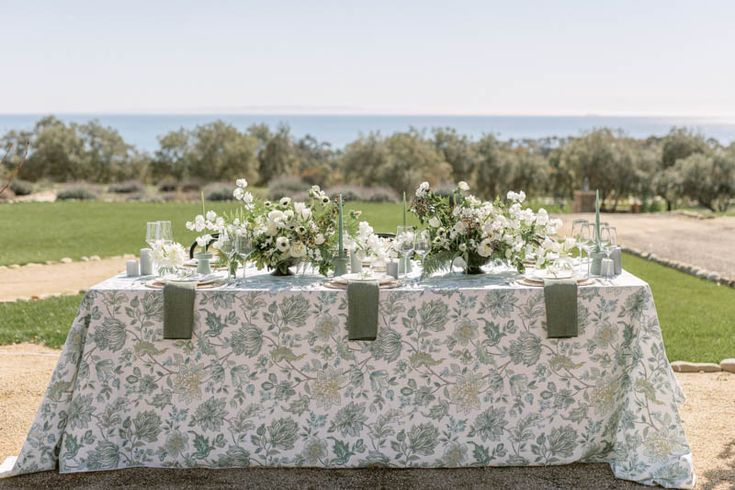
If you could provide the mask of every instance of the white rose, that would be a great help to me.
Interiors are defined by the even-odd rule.
[[[468,191],[469,189],[469,185],[464,181],[460,181],[458,184],[458,188],[462,191]]]
[[[440,227],[441,223],[441,221],[435,216],[431,217],[428,222],[431,227],[436,228]]]
[[[246,179],[242,178],[243,179],[237,179],[236,182],[236,186],[241,189],[242,189],[246,188],[248,184]]]
[[[454,225],[453,230],[456,234],[463,234],[466,232],[467,228],[464,222],[460,221]]]
[[[233,197],[237,200],[242,200],[242,199],[244,195],[244,191],[242,188],[238,187],[234,189],[233,193]]]
[[[295,241],[290,248],[290,255],[295,258],[299,258],[305,256],[307,251],[306,247],[303,242],[299,241]]]
[[[314,240],[316,245],[320,245],[324,243],[325,242],[325,238],[323,234],[320,233],[316,235]]]
[[[217,215],[215,211],[211,210],[206,213],[206,219],[209,221],[214,221],[217,217]],[[197,219],[199,219],[199,216],[197,216]]]

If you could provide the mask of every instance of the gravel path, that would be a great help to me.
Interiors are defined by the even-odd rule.
[[[77,294],[80,290],[84,290],[108,278],[125,270],[125,258],[111,258],[97,261],[62,263],[47,265],[35,265],[0,269],[0,302],[4,302],[58,294]]]
[[[702,219],[670,214],[604,214],[601,219],[616,227],[621,244],[646,252],[653,252],[660,257],[674,260],[709,270],[731,279],[735,279],[735,223],[735,217],[722,217],[710,219]],[[563,215],[565,233],[571,233],[572,221],[577,218],[583,218],[593,221],[595,215],[589,214]]]
[[[378,469],[356,470],[272,469],[198,470],[129,469],[120,471],[65,475],[47,472],[4,480],[0,480],[0,488],[95,488],[106,489],[113,486],[160,488],[192,488],[202,486],[224,488],[354,488],[358,487],[399,489],[406,488],[499,488],[548,489],[571,488],[608,489],[644,488],[638,485],[614,479],[607,464],[517,468],[471,468],[439,470],[396,470]],[[704,490],[735,489],[735,374],[722,373],[704,374],[676,374],[688,398],[681,411],[689,441],[692,447],[698,480],[697,488]],[[0,463],[6,457],[18,453],[40,402],[60,351],[29,344],[0,347]]]

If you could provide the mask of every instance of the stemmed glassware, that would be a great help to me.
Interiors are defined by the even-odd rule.
[[[585,251],[588,257],[587,264],[587,278],[589,279],[590,275],[591,259],[591,252],[595,242],[594,237],[594,229],[593,225],[589,224],[584,225],[580,225],[579,230],[578,245],[581,245],[581,250]]]
[[[146,227],[146,242],[152,250],[160,236],[160,221],[153,221],[151,222],[147,222]]]
[[[405,277],[408,278],[408,266],[410,257],[414,250],[415,231],[413,226],[398,226],[396,237],[397,248],[402,260]]]
[[[572,226],[572,235],[576,242],[576,246],[579,252],[579,264],[583,263],[583,252],[584,248],[583,237],[583,230],[589,227],[589,222],[585,219],[574,219]]]
[[[228,282],[233,283],[237,278],[237,270],[244,254],[248,254],[252,253],[252,246],[249,241],[248,237],[235,231],[225,231],[221,239],[221,245],[220,249],[224,255],[227,262],[228,278]]]
[[[167,244],[173,242],[173,238],[172,227],[171,221],[159,221],[159,235],[158,239],[162,241]]]
[[[414,244],[414,249],[417,256],[418,254],[422,267],[422,274],[423,272],[423,263],[425,258],[428,254],[431,248],[431,239],[428,230],[421,230],[416,232]]]

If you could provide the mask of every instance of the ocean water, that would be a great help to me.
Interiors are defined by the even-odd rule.
[[[476,138],[491,132],[502,139],[510,139],[575,136],[592,129],[604,127],[623,130],[631,136],[641,138],[664,135],[674,126],[691,128],[726,145],[735,140],[735,120],[712,118],[601,116],[525,116],[359,115],[311,115],[177,114],[62,114],[56,116],[67,122],[86,122],[97,118],[104,125],[116,128],[127,142],[142,150],[153,151],[158,147],[158,137],[169,131],[181,128],[191,128],[219,119],[226,121],[243,130],[252,124],[265,123],[273,127],[283,123],[290,126],[292,134],[299,137],[309,134],[338,148],[343,147],[361,134],[366,134],[372,131],[387,135],[413,127],[422,130],[429,130],[436,127],[453,127],[460,133]],[[0,136],[10,129],[31,129],[41,115],[0,115]]]

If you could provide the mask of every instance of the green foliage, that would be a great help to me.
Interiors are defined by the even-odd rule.
[[[206,181],[231,180],[243,177],[254,183],[258,178],[258,163],[256,158],[257,138],[247,133],[242,133],[230,124],[218,120],[208,124],[198,126],[192,130],[182,129],[170,132],[159,138],[159,150],[156,151],[153,164],[153,173],[156,178],[173,177],[179,180],[187,178],[198,178]]]
[[[57,200],[61,201],[74,200],[78,200],[82,201],[87,200],[94,200],[98,197],[88,189],[84,187],[74,187],[62,191],[57,194]]]
[[[128,181],[110,185],[107,190],[112,193],[123,194],[139,193],[145,191],[145,186],[141,182],[132,180],[133,181]]]
[[[729,208],[731,199],[735,194],[735,156],[732,151],[727,153],[719,152],[714,155],[707,155],[700,153],[693,154],[684,159],[677,160],[673,168],[677,176],[677,183],[680,189],[681,195],[694,199],[701,205],[714,212],[725,212]]]
[[[369,186],[386,185],[400,193],[404,191],[410,194],[420,182],[427,180],[434,185],[451,179],[451,167],[443,158],[439,151],[416,130],[404,133],[396,133],[386,138],[373,133],[366,137],[362,137],[347,146],[341,161],[345,181]]]
[[[491,132],[476,140],[451,128],[435,128],[428,133],[413,129],[388,135],[373,133],[361,136],[341,150],[308,135],[296,139],[285,124],[273,129],[264,124],[254,125],[243,131],[219,120],[195,128],[172,131],[159,137],[159,146],[152,156],[139,152],[125,142],[114,129],[101,126],[96,120],[86,124],[67,124],[50,115],[39,120],[31,131],[8,131],[0,143],[16,143],[1,176],[16,166],[28,139],[32,149],[20,177],[29,180],[116,182],[135,180],[147,183],[156,182],[167,192],[192,192],[209,182],[228,181],[244,176],[252,185],[258,182],[273,188],[275,193],[286,192],[287,188],[275,180],[290,179],[302,181],[305,185],[341,186],[389,187],[399,195],[404,191],[411,194],[418,183],[427,179],[436,189],[463,180],[472,185],[472,192],[485,199],[493,199],[511,190],[524,190],[531,197],[552,196],[559,199],[568,199],[587,182],[590,189],[601,189],[604,208],[615,210],[630,198],[647,203],[659,196],[665,199],[668,209],[695,204],[714,209],[726,209],[734,195],[728,182],[731,151],[723,148],[716,142],[684,128],[674,128],[663,138],[634,139],[621,132],[603,128],[575,137],[501,141]],[[693,155],[703,155],[709,159],[696,159],[677,165]],[[377,200],[390,200],[390,194],[376,195]],[[690,177],[707,174],[695,184]]]
[[[10,186],[10,190],[17,196],[26,196],[32,194],[33,190],[33,184],[27,181],[16,179],[11,182]]]
[[[293,197],[303,200],[306,192],[311,186],[299,178],[294,176],[284,176],[273,179],[269,184],[268,189],[268,199],[275,200],[284,197]]]

